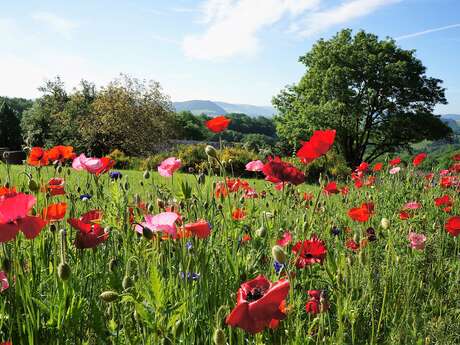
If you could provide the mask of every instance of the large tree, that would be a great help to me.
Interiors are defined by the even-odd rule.
[[[355,166],[364,160],[370,162],[386,153],[409,148],[411,144],[425,139],[434,140],[451,135],[451,129],[432,113],[437,103],[447,104],[441,80],[429,77],[425,74],[426,69],[420,60],[416,58],[414,50],[404,50],[397,46],[393,39],[378,40],[378,36],[361,31],[353,37],[351,30],[343,30],[329,40],[320,39],[308,53],[299,59],[306,67],[306,72],[299,83],[288,87],[272,100],[280,113],[276,118],[278,136],[294,149],[298,148],[301,140],[306,140],[314,129],[332,128],[337,130],[336,144],[350,166]]]
[[[22,142],[21,133],[20,122],[17,114],[5,101],[0,104],[0,147],[8,147],[12,149],[16,149],[20,148]]]

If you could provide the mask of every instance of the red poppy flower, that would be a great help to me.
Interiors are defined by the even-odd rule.
[[[449,207],[453,205],[453,202],[449,195],[445,195],[441,197],[437,198],[434,199],[436,208],[437,207],[441,207],[442,206]]]
[[[345,196],[346,195],[349,193],[349,188],[346,186],[342,187],[340,190],[340,194]]]
[[[283,161],[278,157],[273,158],[275,159],[270,159],[263,167],[262,171],[271,181],[275,183],[284,182],[289,182],[295,185],[298,185],[305,182],[305,177],[304,173],[299,170],[291,164]]]
[[[286,231],[283,235],[281,239],[277,240],[277,244],[283,247],[288,245],[292,240],[292,234],[288,231]]]
[[[224,116],[219,116],[205,122],[205,124],[208,129],[215,133],[219,133],[225,130],[229,125],[231,121],[231,119],[229,119]]]
[[[39,147],[33,147],[31,150],[27,159],[27,164],[38,167],[48,165],[49,161],[47,154],[47,153],[43,148]]]
[[[10,188],[2,186],[0,188],[0,197],[4,196],[6,197],[15,196],[17,193],[15,186]]]
[[[116,162],[110,158],[108,157],[104,157],[100,158],[102,165],[95,173],[96,176],[106,173],[113,168]]]
[[[314,196],[313,193],[304,192],[303,195],[303,200],[308,201],[309,201],[313,200]]]
[[[22,231],[27,239],[32,239],[36,237],[44,227],[46,224],[40,217],[30,216],[30,212],[36,202],[36,198],[34,196],[21,193],[19,194],[10,194],[0,197],[0,241],[1,243],[9,241],[15,238],[18,232]]]
[[[444,188],[449,188],[455,186],[457,186],[459,183],[458,177],[456,176],[442,176],[440,179],[440,186]]]
[[[460,233],[460,216],[454,216],[449,218],[445,225],[445,229],[454,237],[457,237]]]
[[[383,167],[383,163],[379,163],[381,162],[377,163],[376,163],[373,168],[373,171],[376,172],[381,171],[381,170]]]
[[[460,161],[460,153],[458,153],[454,155],[453,158],[454,161]]]
[[[242,220],[246,217],[246,214],[244,210],[239,208],[236,208],[232,213],[232,219],[237,221]]]
[[[330,182],[325,186],[324,190],[324,193],[328,195],[333,194],[338,194],[339,192],[339,188],[338,190],[337,183],[334,181]]]
[[[362,162],[356,169],[356,171],[362,172],[366,172],[369,166],[370,165],[366,162]]]
[[[329,308],[329,306],[321,290],[308,290],[309,299],[306,304],[305,308],[307,313],[309,313],[315,315],[322,312],[326,312]]]
[[[0,344],[1,345],[12,345],[12,342],[11,341],[7,341]]]
[[[65,195],[64,184],[65,186],[65,180],[62,178],[52,178],[47,182],[49,183],[45,186],[45,190],[49,192],[51,196]]]
[[[313,134],[309,141],[304,143],[302,147],[297,153],[297,157],[299,157],[302,162],[306,164],[314,160],[327,153],[330,149],[334,142],[336,134],[336,130],[316,130]]]
[[[401,163],[401,158],[399,157],[397,157],[395,158],[391,160],[390,160],[389,164],[392,166],[393,166],[397,165]]]
[[[427,181],[431,181],[434,177],[434,173],[429,173],[424,176],[424,177]]]
[[[303,268],[307,265],[310,265],[316,263],[322,263],[326,256],[327,250],[323,241],[318,239],[314,234],[310,240],[300,241],[295,244],[291,251],[297,255],[296,264],[296,268]]]
[[[226,323],[232,327],[238,327],[252,334],[256,334],[273,325],[275,325],[286,316],[282,311],[283,304],[289,292],[290,284],[288,280],[281,279],[278,282],[272,283],[261,275],[256,278],[242,284],[239,289],[237,295],[237,305],[231,312],[226,319]]]
[[[370,217],[373,213],[374,208],[374,204],[372,203],[364,203],[359,207],[350,209],[348,212],[348,216],[355,221],[361,222],[365,222],[368,221]]]
[[[352,239],[348,239],[345,244],[346,248],[347,248],[353,251],[358,251],[360,249],[360,245],[355,241]]]
[[[406,211],[400,211],[399,216],[400,219],[402,220],[406,220],[412,218],[414,215]]]
[[[62,220],[65,216],[67,208],[67,204],[63,202],[60,203],[52,204],[47,207],[47,208],[43,210],[43,219],[48,222],[57,221]]]
[[[79,249],[89,248],[93,248],[106,241],[109,237],[109,233],[105,231],[99,223],[102,217],[102,212],[97,210],[93,210],[82,215],[80,218],[76,219],[74,218],[68,219],[68,223],[74,228],[78,230],[75,242],[75,246]]]
[[[214,193],[215,193],[215,197],[218,198],[223,197],[223,198],[227,197],[228,193],[228,189],[226,184],[223,182],[217,182],[216,185]]]
[[[210,223],[204,220],[198,220],[198,221],[194,223],[190,223],[185,225],[185,230],[189,232],[194,236],[198,238],[206,238],[210,236],[211,232],[211,228]]]
[[[452,172],[456,173],[460,173],[460,163],[456,163],[454,164],[449,167],[449,171]]]
[[[58,161],[62,163],[62,162],[73,159],[77,156],[76,155],[73,151],[73,147],[71,146],[65,146],[59,145],[61,146],[56,146],[47,151],[47,154],[48,158],[51,162],[55,162]]]
[[[421,153],[417,155],[416,155],[413,160],[413,165],[416,167],[422,163],[425,159],[427,156],[427,154],[425,153]]]

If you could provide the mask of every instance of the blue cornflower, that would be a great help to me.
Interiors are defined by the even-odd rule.
[[[274,263],[274,267],[276,274],[278,274],[284,269],[285,265],[280,263],[275,260]]]
[[[340,233],[341,232],[340,228],[339,228],[335,226],[333,228],[332,226],[331,232],[334,236],[338,236]]]
[[[86,201],[92,198],[92,195],[90,194],[84,194],[80,195],[80,200],[85,201]]]
[[[187,250],[191,250],[193,246],[191,241],[187,241],[186,244],[186,248]]]
[[[109,173],[110,178],[113,180],[117,180],[122,178],[122,173],[117,171],[113,171]]]
[[[188,272],[187,273],[187,280],[195,281],[199,279],[200,277],[200,273]],[[185,273],[181,271],[179,274],[181,278],[181,279],[185,279]]]

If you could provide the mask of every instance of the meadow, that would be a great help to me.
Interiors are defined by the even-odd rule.
[[[173,170],[168,178],[155,172],[113,171],[109,166],[96,172],[88,168],[76,169],[75,160],[12,166],[1,165],[0,224],[6,213],[18,213],[23,203],[5,206],[11,198],[33,196],[35,203],[27,202],[33,219],[43,221],[43,227],[32,235],[27,229],[8,239],[9,224],[24,228],[19,215],[0,225],[2,268],[2,291],[0,295],[0,340],[15,344],[362,344],[458,344],[460,340],[460,258],[459,237],[458,166],[453,157],[451,171],[423,171],[415,161],[386,161],[374,166],[360,165],[348,181],[335,183],[322,176],[317,186],[297,183],[298,171],[285,181],[274,165],[269,179],[277,184],[261,179],[262,172],[254,172],[255,179],[242,179],[209,169],[206,174],[181,174]],[[172,221],[148,216],[177,214]],[[89,219],[78,218],[94,210]],[[276,164],[269,160],[264,165]]]

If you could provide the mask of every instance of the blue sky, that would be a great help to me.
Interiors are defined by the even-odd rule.
[[[60,75],[69,88],[75,86],[82,77],[102,85],[113,79],[121,72],[137,77],[159,81],[172,100],[205,99],[261,105],[268,105],[273,97],[286,85],[298,81],[304,72],[304,68],[298,61],[298,57],[308,51],[314,42],[321,37],[328,38],[342,28],[363,29],[383,37],[392,36],[404,48],[417,50],[417,55],[427,67],[428,75],[443,79],[449,105],[436,108],[439,113],[460,113],[460,0],[188,0],[89,0],[69,1],[47,0],[3,1],[0,5],[0,95],[34,97],[39,95],[37,88],[45,79]]]

